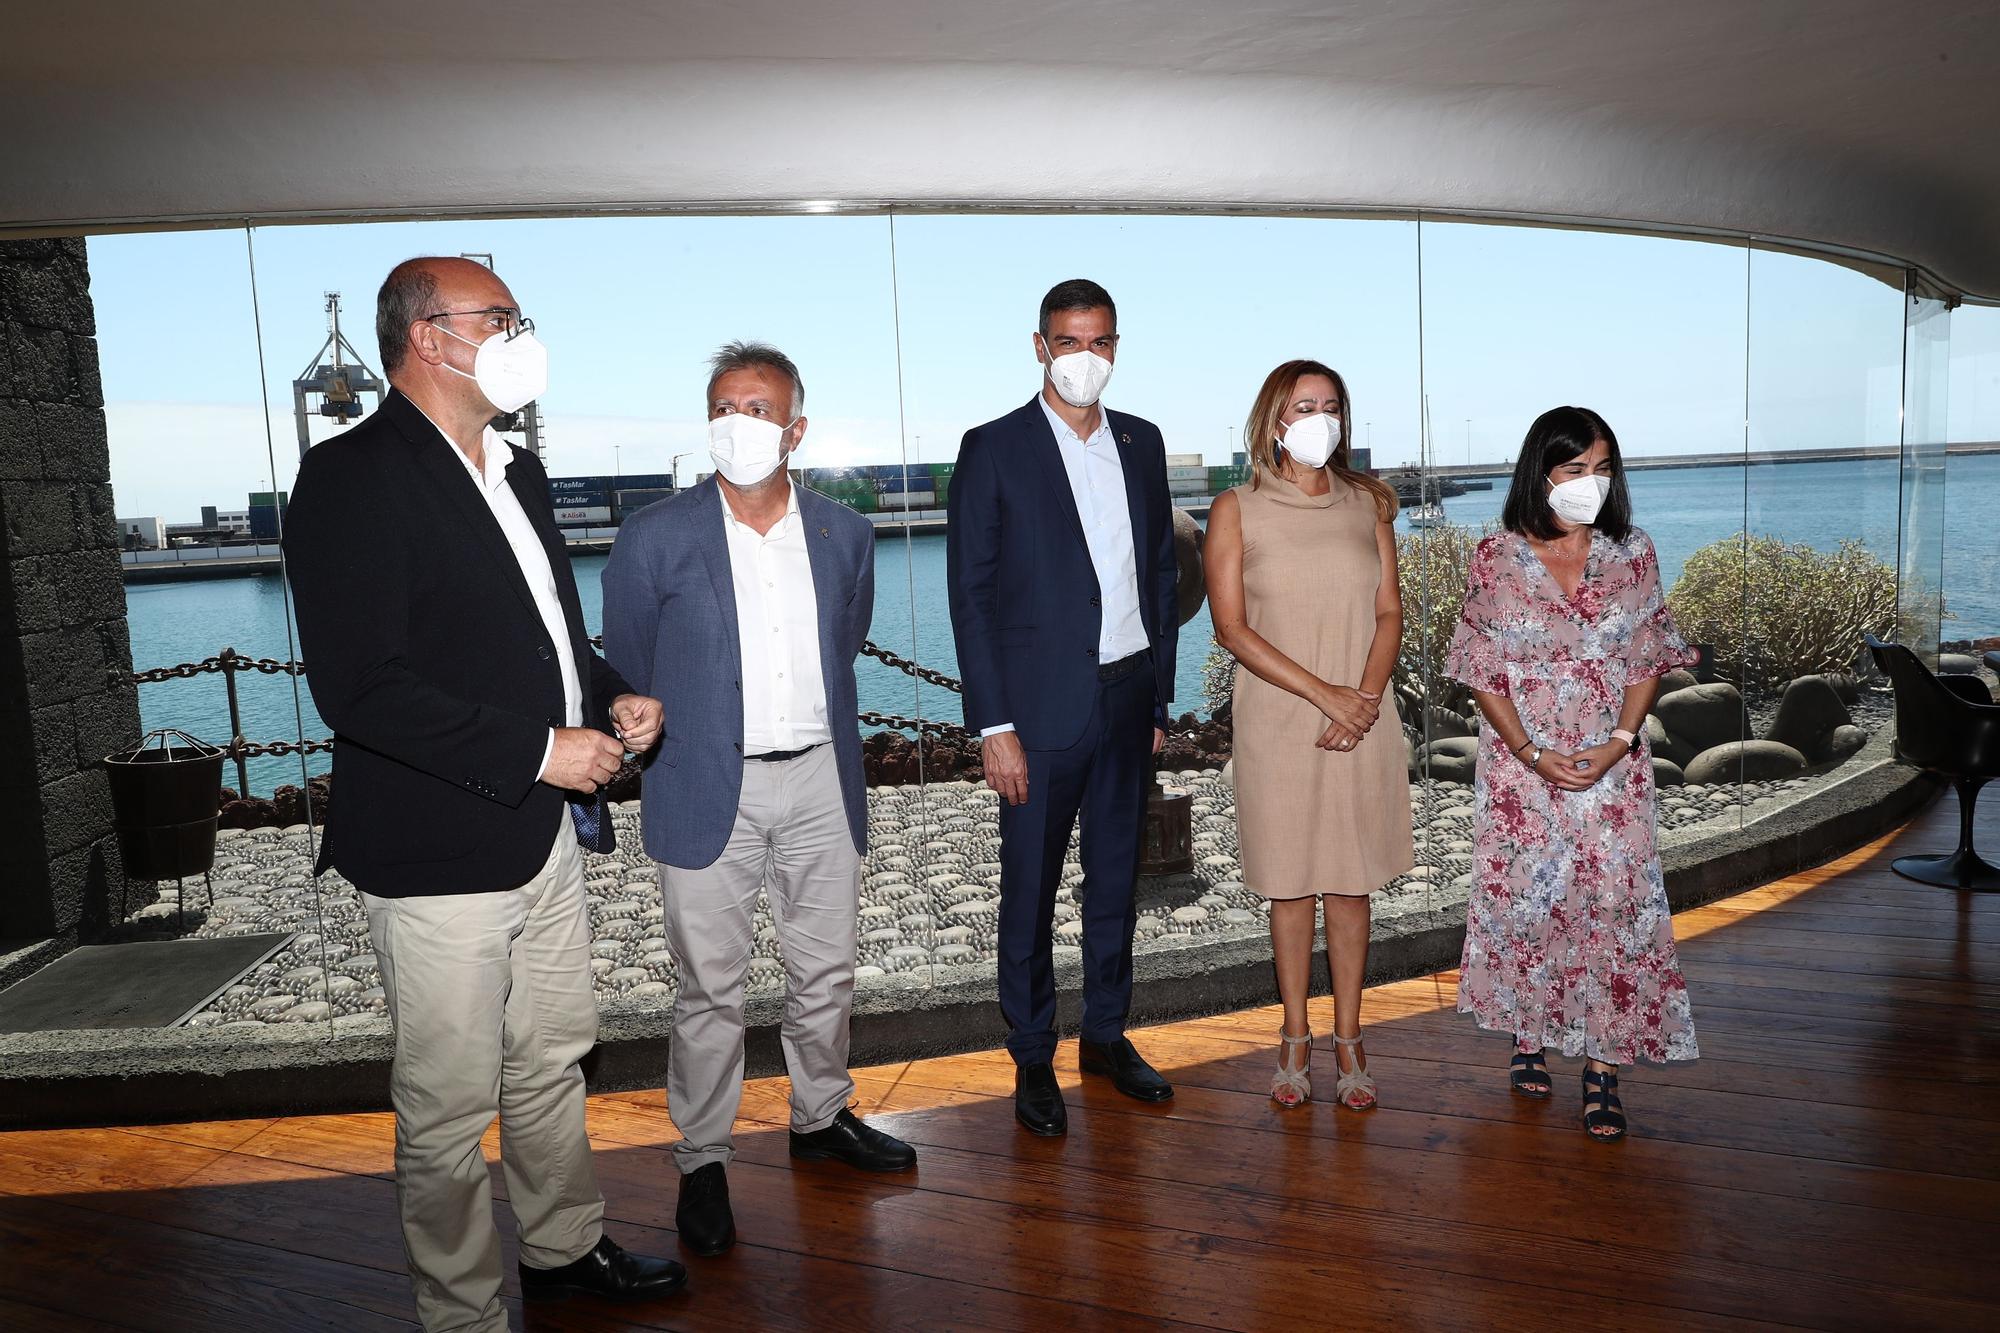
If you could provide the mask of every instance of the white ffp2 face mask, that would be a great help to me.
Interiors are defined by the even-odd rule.
[[[1064,401],[1077,408],[1089,407],[1097,402],[1112,375],[1113,363],[1093,352],[1085,350],[1054,357],[1047,364],[1047,376]]]
[[[1341,441],[1341,426],[1338,418],[1325,413],[1318,413],[1282,425],[1279,443],[1294,460],[1308,468],[1321,468],[1333,455]]]
[[[775,473],[784,458],[783,437],[789,426],[740,413],[730,413],[710,421],[708,428],[711,455],[717,472],[737,487],[751,487]]]
[[[1549,506],[1563,520],[1576,525],[1588,525],[1594,522],[1612,485],[1608,477],[1592,475],[1568,480],[1551,486],[1549,494]]]
[[[513,413],[545,394],[548,382],[547,351],[531,331],[522,331],[512,338],[496,333],[478,344],[439,323],[441,331],[476,348],[473,373],[469,375],[445,362],[446,369],[474,381],[496,411],[504,414]]]

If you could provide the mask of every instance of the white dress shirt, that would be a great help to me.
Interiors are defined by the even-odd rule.
[[[512,458],[511,447],[488,426],[483,433],[484,469],[475,468],[468,457],[438,428],[472,480],[506,538],[550,639],[560,669],[565,705],[565,726],[575,727],[583,724],[582,690],[568,630],[551,565],[544,546],[506,478],[506,469]],[[546,771],[556,736],[551,728],[536,778]]]
[[[1151,646],[1140,613],[1136,552],[1122,464],[1109,424],[1108,412],[1098,403],[1098,424],[1087,440],[1079,437],[1053,409],[1044,394],[1037,398],[1053,432],[1077,509],[1100,592],[1101,625],[1097,661],[1109,665]],[[1011,722],[981,729],[981,738],[1015,729]]]
[[[797,489],[787,480],[787,512],[763,535],[736,517],[726,494],[719,497],[730,563],[741,650],[744,754],[801,749],[831,741],[819,640],[818,605],[805,528],[799,512]]]

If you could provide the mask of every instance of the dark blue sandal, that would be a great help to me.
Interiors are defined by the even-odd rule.
[[[1552,1095],[1552,1083],[1543,1052],[1537,1051],[1532,1053],[1516,1052],[1510,1063],[1510,1083],[1515,1094],[1532,1099],[1545,1100]]]
[[[1597,1071],[1586,1067],[1582,1074],[1583,1094],[1583,1120],[1591,1138],[1612,1143],[1625,1136],[1627,1126],[1620,1099],[1617,1095],[1617,1075],[1615,1071]]]

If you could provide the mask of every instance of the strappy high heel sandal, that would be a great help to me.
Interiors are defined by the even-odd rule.
[[[1543,1052],[1520,1052],[1516,1051],[1510,1063],[1509,1078],[1512,1089],[1517,1095],[1536,1100],[1547,1100],[1552,1094],[1552,1083]]]
[[[1615,1142],[1625,1136],[1627,1126],[1620,1099],[1617,1095],[1617,1075],[1615,1071],[1592,1070],[1587,1065],[1582,1075],[1583,1095],[1583,1121],[1591,1138],[1607,1142]]]
[[[1356,1055],[1356,1068],[1352,1072],[1340,1070],[1338,1057],[1335,1064],[1338,1074],[1336,1086],[1336,1099],[1348,1110],[1363,1111],[1373,1109],[1377,1103],[1377,1090],[1375,1082],[1369,1073],[1364,1059]],[[1337,1045],[1350,1048],[1358,1047],[1364,1039],[1359,1035],[1348,1039],[1336,1035],[1332,1038]]]
[[[1296,1037],[1286,1034],[1281,1027],[1280,1038],[1282,1043],[1280,1064],[1273,1078],[1271,1092],[1272,1099],[1288,1110],[1311,1101],[1310,1064],[1310,1053],[1314,1035],[1309,1028],[1304,1036]],[[1283,1052],[1301,1046],[1306,1047],[1305,1062],[1295,1069],[1288,1067]]]

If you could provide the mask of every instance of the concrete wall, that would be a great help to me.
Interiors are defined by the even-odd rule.
[[[119,558],[93,313],[82,239],[0,242],[0,955],[48,939],[62,948],[103,929],[117,900],[121,877],[102,756],[137,739],[139,724]]]

